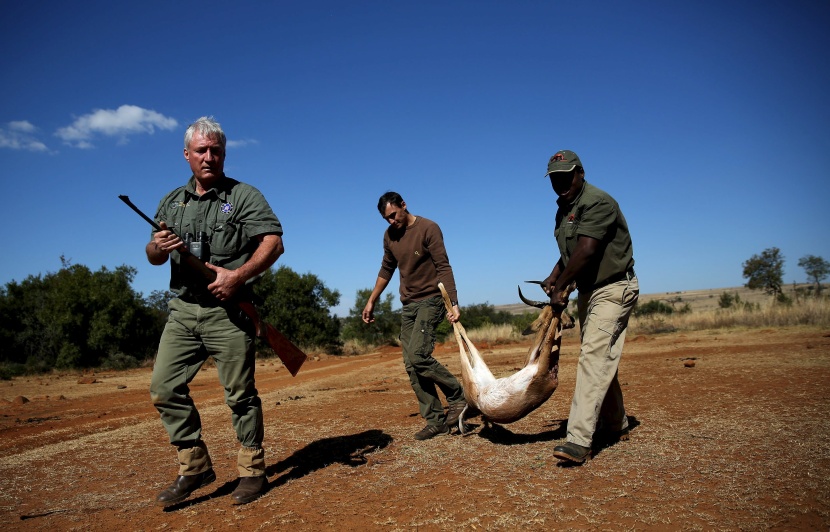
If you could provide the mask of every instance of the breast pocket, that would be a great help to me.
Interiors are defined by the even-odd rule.
[[[216,225],[212,231],[211,242],[211,255],[219,259],[229,259],[245,246],[247,243],[244,232],[238,224],[231,222],[224,222]]]
[[[578,225],[575,223],[567,223],[560,229],[565,238],[570,239],[575,237],[577,233]]]

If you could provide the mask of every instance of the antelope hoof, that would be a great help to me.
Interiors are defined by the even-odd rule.
[[[469,404],[467,404],[464,408],[459,416],[458,421],[458,425],[459,431],[461,435],[465,435],[466,433],[464,429],[464,420],[465,414],[469,408]]]

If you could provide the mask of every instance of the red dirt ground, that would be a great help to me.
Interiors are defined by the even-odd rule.
[[[412,436],[423,424],[396,348],[350,358],[316,357],[293,379],[278,363],[266,360],[258,366],[257,382],[265,407],[269,491],[247,506],[231,506],[229,494],[234,488],[236,441],[213,367],[202,370],[192,386],[218,479],[178,506],[162,510],[153,499],[176,475],[175,454],[148,399],[150,369],[94,374],[94,383],[79,385],[80,375],[53,375],[0,382],[0,526],[5,530],[224,530],[228,529],[375,530],[637,529],[642,530],[828,530],[830,526],[830,331],[805,328],[705,332],[628,337],[619,373],[633,430],[631,440],[603,448],[583,467],[561,467],[550,453],[564,439],[576,360],[576,336],[564,337],[559,389],[543,407],[514,424],[487,429],[475,418],[473,435],[451,435],[417,443]],[[496,376],[510,374],[522,364],[528,345],[478,346]],[[437,346],[436,357],[459,375],[458,353],[454,342]]]

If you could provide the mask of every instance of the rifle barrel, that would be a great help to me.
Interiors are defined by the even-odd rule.
[[[138,214],[146,221],[150,224],[157,230],[162,230],[160,226],[153,220],[144,214],[138,207],[133,204],[127,195],[119,195],[118,197],[128,206]]]

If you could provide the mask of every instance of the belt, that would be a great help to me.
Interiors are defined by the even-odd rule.
[[[180,300],[186,303],[199,305],[203,307],[212,307],[221,306],[222,302],[210,295],[196,295],[191,292],[186,295],[182,296],[177,296]]]
[[[611,284],[625,280],[632,280],[636,275],[634,270],[635,269],[631,268],[626,271],[613,275],[598,283],[593,286],[592,290],[596,290]]]

